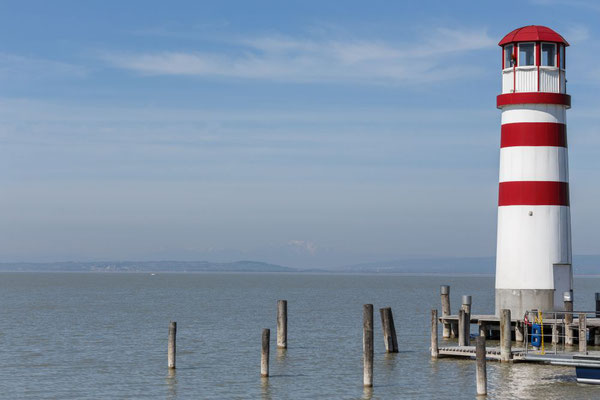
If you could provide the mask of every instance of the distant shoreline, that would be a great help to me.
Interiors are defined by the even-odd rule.
[[[55,270],[51,271],[37,270],[0,270],[0,274],[81,274],[116,275],[125,275],[129,274],[136,275],[146,275],[159,274],[163,275],[202,274],[211,275],[209,274],[243,275],[249,274],[262,275],[347,275],[358,276],[362,275],[367,276],[404,276],[425,277],[429,276],[444,277],[471,277],[494,278],[495,274],[453,273],[434,272],[430,273],[408,272],[378,272],[374,271],[370,272],[338,271],[330,271],[326,270],[320,271],[309,270],[305,271],[301,270],[293,271],[218,271],[214,270],[208,271],[127,271],[69,271]],[[579,278],[600,278],[600,274],[575,274],[574,277]]]

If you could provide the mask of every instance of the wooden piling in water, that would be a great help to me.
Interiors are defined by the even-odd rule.
[[[270,329],[263,329],[262,334],[261,358],[261,377],[269,377],[269,366],[270,344]]]
[[[398,347],[396,334],[393,317],[392,311],[390,307],[388,307],[379,309],[381,319],[384,341],[386,352],[390,353],[394,353],[398,352]]]
[[[487,382],[486,359],[486,341],[484,336],[478,336],[476,340],[476,375],[477,395],[487,395]]]
[[[584,353],[582,354],[587,354],[587,318],[585,313],[580,313],[578,318],[579,336],[578,335],[579,341],[579,352]]]
[[[177,322],[171,321],[169,325],[168,342],[168,368],[172,369],[176,369],[176,340]]]
[[[278,300],[277,303],[277,348],[287,349],[287,300]]]
[[[432,309],[431,312],[431,357],[438,358],[439,354],[438,339],[438,309]]]
[[[373,367],[374,345],[373,320],[373,304],[365,304],[363,307],[363,385],[366,387],[373,387]]]
[[[470,337],[470,322],[468,319],[468,314],[461,308],[458,315],[458,346],[468,346]]]
[[[450,301],[450,286],[446,285],[442,285],[440,288],[441,302],[441,310],[443,318],[451,314]],[[442,338],[450,338],[452,332],[451,325],[453,324],[444,321],[443,326]]]
[[[397,337],[394,320],[392,310],[391,308],[388,308],[388,313],[387,317],[389,326],[390,333],[392,338],[392,352],[396,353],[399,351]]]
[[[465,344],[466,346],[470,345],[470,328],[471,314],[472,296],[468,295],[462,295],[462,302],[461,307],[465,312],[465,317],[464,315],[465,320],[463,325],[465,338]]]
[[[512,355],[511,328],[511,313],[510,309],[502,309],[500,317],[500,337],[501,357],[501,361],[504,362],[510,361],[512,359]]]
[[[565,345],[573,345],[574,340],[573,330],[570,326],[571,323],[573,323],[573,306],[572,295],[570,291],[568,292],[564,292],[563,296],[564,300],[565,316],[564,314],[565,330]]]

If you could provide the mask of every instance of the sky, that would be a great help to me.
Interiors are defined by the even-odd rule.
[[[568,119],[573,248],[575,254],[599,254],[597,235],[600,218],[597,207],[600,196],[600,96],[600,5],[594,1],[368,1],[126,1],[0,1],[0,262],[32,261],[159,260],[164,259],[224,261],[254,259],[298,267],[331,266],[409,257],[486,257],[495,255],[500,127],[500,112],[494,105],[500,90],[500,38],[515,28],[529,24],[547,25],[563,35],[571,45],[567,50],[568,91],[574,100]]]

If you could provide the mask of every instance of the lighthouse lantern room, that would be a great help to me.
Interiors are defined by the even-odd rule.
[[[522,318],[527,310],[563,310],[563,292],[572,292],[572,267],[567,148],[566,111],[571,106],[570,96],[566,94],[565,49],[569,44],[563,37],[551,29],[543,26],[526,26],[510,32],[499,43],[502,49],[502,93],[497,98],[497,106],[502,112],[496,270],[496,315],[503,309],[510,309],[514,318]]]

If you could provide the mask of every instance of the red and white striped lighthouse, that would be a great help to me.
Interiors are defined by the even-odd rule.
[[[571,243],[566,122],[566,110],[570,108],[571,98],[566,93],[565,64],[565,48],[569,45],[563,37],[551,29],[543,26],[526,26],[510,32],[498,43],[502,48],[502,93],[497,98],[497,107],[502,110],[496,273],[496,315],[502,309],[510,309],[513,316],[522,317],[526,310],[563,310],[563,292],[572,290]]]

